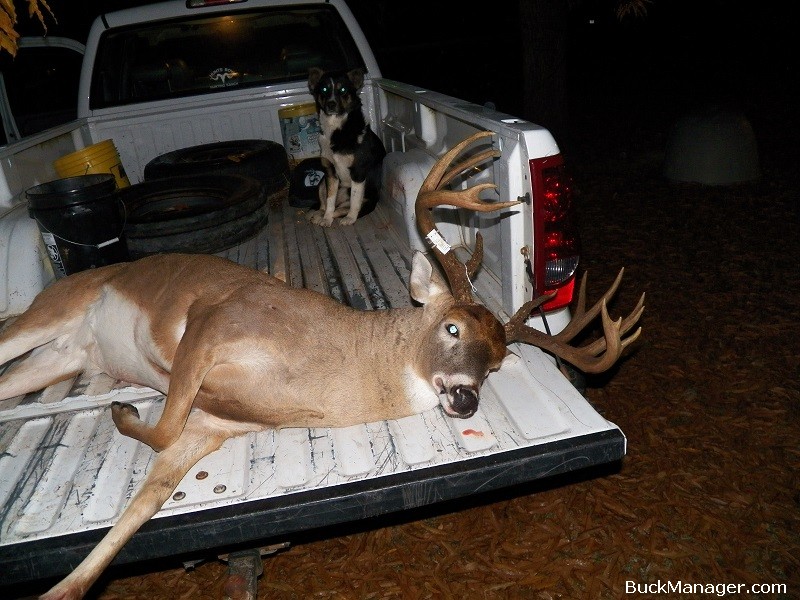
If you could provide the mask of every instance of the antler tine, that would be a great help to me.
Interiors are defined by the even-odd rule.
[[[639,320],[644,310],[644,293],[636,306],[627,317],[613,321],[608,313],[607,303],[616,291],[621,280],[623,271],[621,270],[611,287],[587,312],[585,308],[586,286],[586,275],[582,278],[576,310],[572,320],[562,332],[554,336],[547,335],[525,324],[532,311],[553,296],[543,296],[525,303],[505,325],[507,343],[518,341],[534,345],[550,352],[569,362],[586,373],[601,373],[615,364],[624,349],[639,337],[642,327],[637,328],[632,334],[625,336]],[[603,337],[588,345],[580,347],[570,346],[569,342],[598,315],[602,315]]]
[[[619,272],[613,283],[603,295],[587,313],[586,308],[586,292],[588,272],[584,272],[581,280],[578,299],[576,305],[572,318],[566,327],[558,334],[560,339],[564,341],[569,341],[585,328],[587,324],[595,318],[600,313],[602,301],[609,301],[616,292],[624,274],[624,266]]]
[[[457,144],[441,157],[433,166],[428,175],[423,182],[420,191],[429,191],[436,189],[442,185],[443,176],[453,160],[462,150],[480,138],[491,136],[493,132],[487,131],[480,131],[463,140]]]
[[[415,203],[415,213],[419,231],[430,243],[448,279],[453,294],[457,301],[467,303],[472,302],[470,278],[475,274],[482,259],[483,251],[482,237],[477,233],[474,252],[466,264],[459,261],[450,251],[450,247],[438,231],[431,215],[431,209],[437,206],[446,205],[483,212],[495,211],[516,205],[518,201],[504,202],[488,202],[478,197],[484,190],[497,188],[493,183],[484,183],[460,190],[442,189],[459,175],[485,161],[500,154],[493,149],[484,150],[454,165],[450,166],[460,152],[478,139],[493,135],[489,130],[476,133],[457,144],[436,161],[421,187]]]
[[[588,273],[584,272],[581,281],[578,300],[572,319],[568,324],[556,337],[561,341],[569,342],[593,320],[601,311],[603,303],[609,302],[616,292],[623,277],[624,271],[623,266],[609,288],[593,306],[587,312],[586,307],[586,290]],[[645,295],[643,293],[636,306],[623,321],[621,327],[621,335],[626,334],[638,321],[643,311]],[[594,344],[601,344],[604,339],[599,339]]]
[[[620,334],[625,335],[637,323],[644,311],[644,306],[645,294],[643,293],[636,306],[627,317],[623,318],[620,328]],[[606,342],[605,337],[598,339],[584,347],[587,352],[592,354],[597,355],[604,351],[606,347]],[[641,326],[637,331],[622,340],[623,344],[623,348],[636,339],[641,331]]]
[[[478,232],[476,235],[474,251],[468,260],[465,266],[468,278],[472,279],[476,273],[482,261],[483,253],[483,242],[482,235]]]
[[[440,189],[447,185],[459,175],[491,158],[501,157],[501,153],[493,148],[489,148],[463,160],[444,173],[437,186],[437,189]]]

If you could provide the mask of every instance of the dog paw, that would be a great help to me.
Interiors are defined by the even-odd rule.
[[[354,217],[346,216],[342,218],[341,218],[339,222],[342,225],[349,226],[347,225],[352,225],[356,222],[357,218],[358,217]]]
[[[309,215],[309,219],[313,224],[318,225],[324,227],[330,227],[333,222],[333,216],[326,217],[324,211],[318,210]]]

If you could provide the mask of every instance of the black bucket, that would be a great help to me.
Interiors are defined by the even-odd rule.
[[[87,269],[130,260],[127,246],[124,236],[124,212],[116,195],[116,181],[112,174],[92,174],[59,179],[30,188],[26,192],[29,214],[37,222],[57,278],[63,277]]]

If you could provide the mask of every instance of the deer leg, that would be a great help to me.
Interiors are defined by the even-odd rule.
[[[230,431],[212,423],[213,418],[197,410],[191,416],[177,441],[158,455],[141,488],[125,509],[117,522],[83,561],[65,578],[42,596],[39,600],[77,600],[82,598],[123,546],[135,534],[137,530],[157,512],[169,498],[186,473],[202,458],[220,447],[230,435]]]
[[[0,365],[20,356],[31,350],[54,340],[59,337],[72,333],[77,329],[83,319],[83,314],[73,320],[55,321],[49,321],[49,316],[32,308],[20,316],[0,333]]]
[[[164,403],[163,411],[156,425],[150,426],[140,419],[138,412],[132,405],[116,402],[112,403],[112,418],[120,433],[146,444],[156,451],[160,452],[170,447],[181,435],[191,410],[194,399],[199,389],[199,385],[190,387],[186,382],[177,382],[177,378],[172,378],[170,382],[170,389]]]
[[[0,377],[0,401],[2,400],[42,389],[50,385],[75,376],[84,370],[86,358],[85,353],[81,350],[77,350],[69,354],[53,349],[51,343],[33,350],[30,356],[11,368]]]
[[[83,272],[62,280],[44,290],[34,299],[29,308],[0,331],[0,365],[20,356],[26,352],[61,337],[75,334],[85,322],[100,296],[102,286],[111,271],[98,269]]]
[[[112,417],[116,426],[121,433],[144,443],[159,452],[167,448],[181,436],[195,399],[206,375],[217,362],[217,357],[213,354],[214,348],[204,350],[209,344],[203,330],[207,322],[202,317],[188,325],[173,360],[167,394],[162,413],[156,425],[151,426],[139,419],[137,411],[132,406],[119,403],[112,403]]]

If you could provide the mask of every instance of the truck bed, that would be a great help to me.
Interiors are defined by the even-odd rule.
[[[514,356],[486,380],[477,414],[466,421],[447,418],[440,408],[408,418],[341,428],[288,429],[256,433],[228,440],[221,449],[200,461],[187,475],[162,510],[135,535],[114,560],[115,564],[172,556],[203,556],[210,549],[288,541],[295,532],[417,507],[621,459],[626,451],[625,437],[618,428],[601,417],[557,370],[552,361],[538,349],[511,345]],[[116,520],[145,477],[155,455],[149,447],[118,434],[106,409],[113,400],[133,402],[145,420],[156,422],[164,396],[101,376],[89,381],[78,380],[0,404],[0,569],[3,585],[63,575],[76,566]],[[316,228],[279,196],[272,204],[268,223],[257,236],[220,254],[251,267],[266,270],[292,284],[329,294],[357,308],[369,310],[410,305],[408,282],[411,253],[407,245],[395,236],[381,207],[351,227]]]

